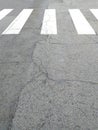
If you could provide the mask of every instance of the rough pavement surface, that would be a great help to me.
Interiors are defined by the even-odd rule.
[[[98,33],[98,29],[96,28],[98,24],[95,20],[87,10],[90,8],[98,8],[98,1],[96,0],[91,1],[77,0],[48,0],[50,1],[43,0],[43,3],[39,0],[31,1],[30,0],[26,2],[27,4],[27,8],[31,7],[36,9],[30,17],[23,30],[21,34],[16,36],[0,36],[0,130],[98,130],[98,35],[94,36],[81,36],[77,35],[74,28],[70,17],[67,10],[69,8],[81,8],[89,20],[91,24],[95,24],[94,27],[96,29],[96,33]],[[57,11],[57,16],[58,30],[58,35],[42,36],[40,34],[44,10],[44,9],[48,8],[55,8]],[[19,9],[26,7],[25,0],[23,4],[20,2],[16,1],[17,5],[21,5]],[[15,14],[11,14],[7,19],[10,24],[10,19],[13,19],[14,15]],[[7,5],[0,1],[2,6],[7,8]],[[15,3],[11,3],[10,7],[15,8]],[[5,27],[5,19],[3,24],[1,30]],[[15,13],[17,14],[17,10]]]

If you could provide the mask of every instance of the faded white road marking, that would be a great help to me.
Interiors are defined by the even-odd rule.
[[[1,20],[13,10],[14,9],[4,9],[0,11],[0,20]]]
[[[57,29],[56,16],[56,10],[54,9],[46,9],[44,15],[43,24],[42,25],[41,34],[47,35],[50,34],[57,34]]]
[[[98,21],[98,9],[90,9],[90,10],[92,13],[96,18]]]
[[[16,18],[8,27],[2,34],[19,34],[24,25],[28,19],[31,14],[33,10],[34,9],[23,9],[23,10]]]
[[[71,16],[76,29],[79,35],[80,34],[96,34],[94,30],[88,22],[84,16],[79,9],[69,9],[69,12]]]

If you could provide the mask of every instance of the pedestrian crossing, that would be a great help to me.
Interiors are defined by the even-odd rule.
[[[19,34],[23,27],[26,22],[31,14],[33,10],[34,9],[24,9],[16,18],[8,27],[2,34]]]
[[[90,10],[92,13],[96,18],[98,21],[98,9],[90,9]]]
[[[79,9],[69,9],[69,12],[73,21],[74,24],[78,34],[95,34],[95,32],[87,20],[84,16]]]
[[[2,9],[4,10],[0,11],[0,20],[1,20],[10,13],[13,9]]]
[[[56,16],[56,10],[54,9],[46,9],[45,12],[44,16],[43,23],[41,31],[41,34],[45,34],[43,35],[50,34],[57,34],[57,29]]]
[[[76,31],[78,35],[96,35],[96,33],[92,26],[90,24],[86,17],[84,16],[83,12],[79,9],[68,9],[68,12],[72,21],[73,26],[75,27],[75,31]],[[56,9],[45,9],[44,16],[43,15],[42,25],[40,33],[42,35],[57,35],[58,33],[57,16]],[[12,35],[16,34],[14,35],[20,34],[22,30],[29,18],[31,14],[34,15],[32,14],[34,10],[35,9],[23,9],[18,15],[12,22],[4,31],[1,35]],[[11,13],[14,9],[4,9],[0,11],[0,21]],[[98,9],[89,9],[89,10],[94,17],[95,17],[97,21],[98,19]]]

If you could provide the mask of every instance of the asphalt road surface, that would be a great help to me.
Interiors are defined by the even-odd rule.
[[[0,0],[0,130],[98,130],[98,9],[98,0],[6,0]]]

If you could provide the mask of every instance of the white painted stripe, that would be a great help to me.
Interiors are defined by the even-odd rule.
[[[92,13],[96,18],[98,21],[98,9],[90,9],[90,10]]]
[[[80,34],[96,34],[94,30],[93,29],[84,16],[79,9],[69,9],[69,12],[71,16],[76,29],[79,35]]]
[[[44,15],[43,24],[42,25],[41,34],[47,35],[50,34],[57,34],[57,29],[56,16],[56,10],[54,9],[46,9]]]
[[[24,25],[28,19],[31,14],[33,10],[34,9],[23,9],[23,10],[16,18],[8,27],[2,34],[19,34]]]
[[[0,20],[1,20],[13,10],[14,9],[4,9],[0,11]]]

